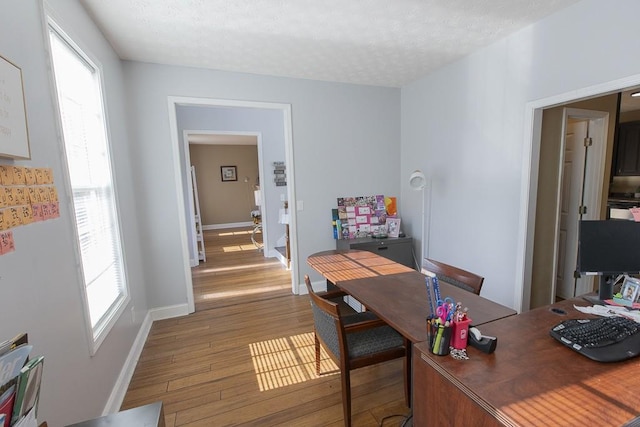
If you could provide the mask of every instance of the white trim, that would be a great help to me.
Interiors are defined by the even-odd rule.
[[[132,346],[122,368],[102,413],[103,416],[119,411],[127,391],[136,367],[154,321],[184,316],[189,314],[189,308],[187,304],[182,304],[160,308],[156,308],[148,311],[142,323]]]
[[[126,359],[102,413],[103,416],[119,411],[127,391],[136,367],[152,325],[151,315],[147,313]]]
[[[188,313],[195,313],[195,305],[194,301],[190,254],[188,243],[188,237],[184,230],[187,230],[186,213],[184,207],[184,193],[183,193],[181,168],[177,125],[176,108],[175,104],[169,96],[168,102],[170,133],[170,137],[172,141],[172,152],[174,171],[174,180],[177,203],[181,208],[177,209],[178,213],[178,224],[183,263],[183,273],[187,291],[186,294],[187,299]]]
[[[289,202],[291,262],[291,277],[292,293],[299,294],[299,288],[296,284],[299,270],[298,262],[296,225],[297,221],[297,211],[291,207],[296,206],[294,179],[295,175],[294,166],[291,109],[291,104],[265,102],[229,100],[209,98],[186,97],[178,96],[168,96],[169,113],[171,137],[174,154],[174,169],[178,201],[184,201],[184,196],[181,185],[182,179],[179,150],[176,110],[177,105],[194,106],[215,106],[271,109],[282,110],[284,123],[285,156],[289,179],[287,185],[287,198]],[[188,240],[185,233],[180,233],[185,269],[185,278],[187,297],[191,312],[196,311],[193,302],[193,288],[189,262]],[[179,215],[179,226],[181,230],[186,230],[184,203],[180,202]],[[263,221],[267,220],[263,212]]]
[[[535,228],[535,215],[536,203],[534,190],[537,184],[542,118],[542,109],[567,103],[590,97],[601,96],[617,92],[640,84],[640,73],[628,77],[592,86],[534,101],[529,102],[525,105],[524,138],[522,161],[520,213],[519,219],[513,307],[519,312],[528,310],[530,302],[531,279],[533,252],[533,239]]]
[[[163,320],[183,316],[190,314],[188,304],[175,304],[177,305],[168,306],[149,310],[149,314],[152,321]]]

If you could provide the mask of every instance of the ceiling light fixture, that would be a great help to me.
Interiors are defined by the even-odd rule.
[[[632,97],[640,97],[640,91],[636,91],[638,92],[634,92],[629,95]]]

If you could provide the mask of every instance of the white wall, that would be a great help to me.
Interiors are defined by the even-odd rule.
[[[45,365],[40,403],[40,420],[47,420],[50,426],[61,426],[101,414],[132,346],[144,313],[148,310],[145,299],[140,243],[137,230],[136,197],[130,185],[132,178],[126,122],[121,63],[76,1],[51,0],[50,4],[60,18],[57,22],[79,42],[81,47],[94,54],[103,67],[105,80],[106,100],[115,160],[115,171],[126,254],[127,273],[138,321],[134,324],[129,313],[120,320],[94,356],[90,357],[82,309],[80,285],[73,239],[72,216],[61,162],[62,154],[57,137],[58,132],[43,33],[41,3],[36,0],[0,0],[0,54],[21,67],[23,74],[32,159],[24,161],[0,160],[0,164],[15,164],[33,167],[53,167],[55,183],[61,198],[61,218],[14,229],[16,252],[0,257],[0,340],[9,338],[22,331],[27,332],[34,347],[32,355],[45,355]]]
[[[530,136],[525,131],[529,102],[565,94],[640,73],[640,58],[635,53],[640,33],[636,18],[640,12],[640,1],[624,0],[606,4],[596,0],[585,0],[478,52],[446,67],[402,89],[402,192],[401,207],[414,227],[419,230],[420,216],[419,199],[411,194],[407,181],[409,171],[420,167],[432,181],[430,241],[430,257],[461,266],[485,277],[482,295],[501,303],[518,308],[519,292],[523,280],[516,268],[523,256],[522,238],[525,231],[520,225],[521,205],[528,195],[523,192],[522,169],[530,148]]]
[[[192,97],[281,103],[292,105],[293,147],[297,200],[303,202],[304,211],[298,212],[297,222],[300,275],[309,274],[316,279],[321,278],[306,265],[306,257],[314,252],[334,248],[331,225],[331,210],[339,196],[383,193],[393,195],[399,194],[400,91],[396,89],[321,82],[130,62],[125,62],[124,66],[133,136],[133,160],[137,166],[136,188],[140,196],[140,214],[145,220],[141,233],[145,246],[145,269],[148,273],[150,304],[158,307],[186,303],[183,254],[178,246],[181,230],[178,223],[178,210],[182,203],[175,190],[172,144],[168,119],[168,96]]]

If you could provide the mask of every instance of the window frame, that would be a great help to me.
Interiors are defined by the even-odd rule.
[[[121,221],[121,214],[118,201],[117,181],[114,171],[114,164],[109,123],[105,99],[104,75],[102,65],[90,53],[87,49],[82,47],[47,13],[45,27],[46,48],[49,55],[49,72],[53,94],[53,105],[56,116],[58,135],[58,141],[61,151],[61,160],[63,167],[63,175],[65,188],[69,196],[68,203],[72,223],[79,289],[82,303],[84,322],[89,344],[90,356],[95,355],[102,343],[125,311],[131,300],[128,277],[128,273]],[[119,293],[99,320],[92,326],[85,272],[83,264],[79,231],[76,215],[74,192],[74,188],[71,181],[69,164],[66,153],[67,147],[64,137],[64,130],[58,94],[50,35],[52,31],[67,45],[74,55],[91,69],[96,81],[96,85],[101,112],[102,126],[104,134],[113,202],[112,208],[114,212],[116,224],[115,228],[118,242],[116,246],[120,251],[120,264],[121,284]]]

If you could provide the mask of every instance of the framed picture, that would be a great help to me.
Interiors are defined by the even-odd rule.
[[[400,232],[400,224],[401,222],[400,218],[387,218],[386,221],[387,232],[389,237],[398,237]]]
[[[30,159],[30,153],[28,129],[27,125],[22,76],[22,70],[17,66],[0,55],[0,157],[5,157],[19,159]]]
[[[629,301],[632,303],[636,301],[640,292],[640,280],[636,279],[626,276],[621,289],[622,299]]]
[[[237,181],[237,170],[236,166],[221,166],[221,174],[222,180],[223,182],[228,181]]]

